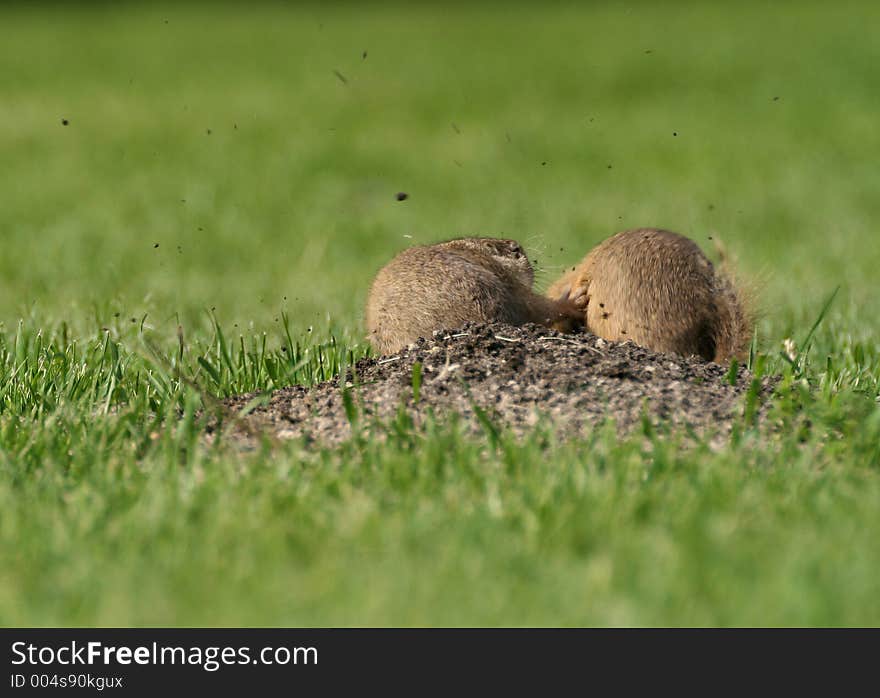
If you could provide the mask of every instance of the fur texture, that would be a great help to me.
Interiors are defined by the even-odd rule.
[[[653,350],[701,357],[724,365],[734,357],[742,361],[747,357],[754,324],[754,317],[743,294],[730,276],[716,269],[693,241],[673,232],[650,228],[643,228],[619,233],[606,240],[589,252],[579,265],[556,281],[547,292],[550,298],[565,295],[583,312],[587,328],[596,335],[612,341],[632,341]]]
[[[379,354],[394,353],[421,337],[430,338],[434,330],[458,327],[467,322],[522,324],[529,323],[541,324],[568,332],[583,324],[583,312],[572,305],[564,297],[556,299],[546,298],[533,292],[534,271],[522,247],[513,240],[489,238],[463,238],[426,246],[412,247],[400,253],[377,274],[369,292],[365,316],[369,341]]]

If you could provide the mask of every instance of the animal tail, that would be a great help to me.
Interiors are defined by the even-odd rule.
[[[720,263],[715,272],[715,294],[717,310],[715,333],[715,363],[726,364],[734,357],[741,362],[747,360],[756,322],[758,317],[756,298],[758,294],[754,287],[740,278],[720,241],[715,243],[720,259]]]

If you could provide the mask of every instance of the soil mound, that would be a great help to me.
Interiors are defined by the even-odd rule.
[[[623,435],[648,416],[653,423],[691,428],[700,434],[708,429],[720,439],[729,432],[733,419],[742,412],[743,397],[753,383],[753,375],[740,366],[733,386],[728,377],[729,369],[694,357],[655,353],[631,343],[610,343],[586,332],[565,335],[534,325],[517,326],[495,325],[469,325],[457,330],[435,332],[431,340],[421,340],[394,356],[363,359],[348,370],[343,382],[338,378],[309,388],[294,386],[275,391],[266,402],[226,424],[245,441],[263,435],[281,439],[305,437],[323,443],[337,443],[352,436],[352,415],[358,429],[394,419],[402,405],[416,425],[429,414],[439,417],[456,412],[477,432],[485,427],[486,417],[494,424],[522,433],[546,417],[563,437],[583,433],[610,418]],[[251,404],[257,393],[226,398],[222,403],[235,414]],[[754,386],[762,398],[770,393],[773,381],[769,377]]]

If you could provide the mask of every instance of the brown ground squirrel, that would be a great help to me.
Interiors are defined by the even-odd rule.
[[[744,294],[727,274],[717,270],[693,241],[679,234],[659,229],[644,228],[618,233],[591,250],[578,266],[565,274],[548,289],[548,297],[566,296],[585,313],[586,327],[595,334],[611,341],[631,341],[653,350],[688,355],[694,354],[718,363],[728,363],[733,356],[742,361],[747,357],[754,324],[754,317]]]
[[[489,238],[462,238],[431,245],[413,247],[403,251],[379,271],[370,289],[366,307],[366,324],[372,346],[381,354],[396,352],[421,337],[430,338],[435,329],[459,327],[467,322],[499,322],[517,325],[528,323],[541,324],[564,331],[571,331],[583,324],[584,312],[570,304],[564,295],[558,299],[546,298],[533,292],[533,269],[522,247],[513,240]]]

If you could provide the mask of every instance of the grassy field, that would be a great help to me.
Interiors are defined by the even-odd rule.
[[[330,8],[196,4],[0,6],[0,150],[0,625],[880,625],[880,230],[880,109],[877,102],[880,5],[865,3],[598,3],[590,5],[356,5]],[[675,434],[642,434],[623,442],[603,428],[579,442],[557,443],[540,431],[523,440],[466,438],[454,423],[326,450],[295,443],[239,454],[226,442],[203,445],[197,412],[204,394],[225,395],[329,378],[342,363],[367,354],[361,312],[371,274],[407,244],[475,233],[511,236],[527,244],[544,284],[617,229],[654,224],[689,234],[709,251],[720,237],[745,275],[762,283],[758,344],[767,369],[785,376],[770,421],[760,429],[743,420],[720,453]],[[802,343],[836,287],[839,293],[793,367],[779,356],[784,338]]]

